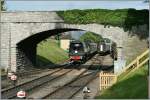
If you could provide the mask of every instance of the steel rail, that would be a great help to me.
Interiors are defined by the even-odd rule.
[[[42,99],[49,99],[47,98],[55,99],[59,99],[57,98],[51,98],[52,95],[56,95],[59,91],[63,91],[63,89],[65,93],[67,91],[65,91],[67,87],[76,82],[78,83],[82,83],[80,84],[83,85],[83,86],[74,91],[74,93],[69,96],[63,99],[70,99],[71,98],[79,91],[85,86],[92,80],[93,80],[95,76],[99,71],[100,70],[96,70],[96,72],[94,72],[91,74],[89,74],[93,76],[86,80],[88,81],[84,83],[83,84],[81,80],[80,79],[84,76],[81,76],[89,70],[87,69],[79,75],[77,76],[79,77],[77,77],[71,81],[67,83],[61,87],[60,87],[54,91],[42,97]],[[92,64],[88,66],[90,68],[95,62],[92,63]],[[70,90],[71,91],[72,91],[72,87]],[[77,82],[79,80],[81,81]],[[62,96],[65,97],[65,95]],[[69,95],[69,90],[68,92]],[[57,97],[59,96],[54,96]],[[85,76],[87,76],[86,74]],[[84,78],[83,80],[85,80]]]
[[[13,98],[17,95],[16,94],[19,90],[20,89],[24,89],[26,91],[30,90],[47,82],[55,79],[61,76],[53,77],[54,78],[50,77],[50,76],[62,70],[63,69],[59,69],[51,73],[40,77],[32,80],[24,83],[22,84],[20,84],[14,87],[1,91],[2,96],[1,94],[3,100],[4,97],[4,99],[7,98]],[[70,70],[65,73],[63,74],[62,75],[66,74],[66,73],[72,71]]]
[[[44,99],[61,99],[59,98],[64,99],[70,99],[79,91],[85,87],[83,86],[85,86],[91,81],[94,79],[95,79],[95,74],[97,74],[97,72],[94,72],[83,76],[83,75],[85,72],[81,74],[81,75],[70,82],[59,88],[49,94],[48,94],[41,98]],[[67,93],[63,95],[63,97],[59,95],[65,92],[67,92]]]

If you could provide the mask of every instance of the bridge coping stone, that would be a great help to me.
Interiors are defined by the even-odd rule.
[[[29,23],[33,22],[36,23],[34,22],[39,23],[45,23],[43,22],[48,23],[56,22],[54,23],[59,22],[64,22],[57,14],[56,12],[44,11],[37,11],[39,12],[33,11],[20,11],[15,12],[2,12],[1,15],[1,22],[10,22],[8,23],[13,22],[15,23],[16,21],[17,23],[22,22],[26,23],[30,22]]]

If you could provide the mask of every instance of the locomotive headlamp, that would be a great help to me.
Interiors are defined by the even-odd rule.
[[[75,51],[75,53],[78,53],[78,51]]]

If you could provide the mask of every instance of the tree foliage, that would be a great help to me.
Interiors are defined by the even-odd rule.
[[[4,11],[5,10],[4,6],[4,2],[5,4],[4,0],[1,0],[1,11]]]
[[[127,9],[118,9],[114,10],[102,9],[92,9],[84,10],[80,10],[74,9],[76,10],[59,11],[57,12],[60,17],[63,18],[66,23],[75,24],[84,24],[95,23],[102,24],[106,26],[107,25],[117,26],[121,27],[130,28],[133,26],[146,24],[149,25],[149,11],[145,9],[143,10]]]
[[[84,42],[82,41],[86,42],[84,41],[97,42],[95,43],[101,42],[99,41],[103,38],[99,35],[91,32],[87,32],[85,33],[80,37],[80,41]]]

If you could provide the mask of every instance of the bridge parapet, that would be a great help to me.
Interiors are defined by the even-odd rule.
[[[43,11],[37,11],[39,12],[35,11],[37,12],[33,11],[22,11],[24,12],[20,11],[22,12],[2,12],[1,15],[1,22],[6,22],[11,23],[9,22],[16,23],[50,23],[65,22],[55,13],[57,12]]]

